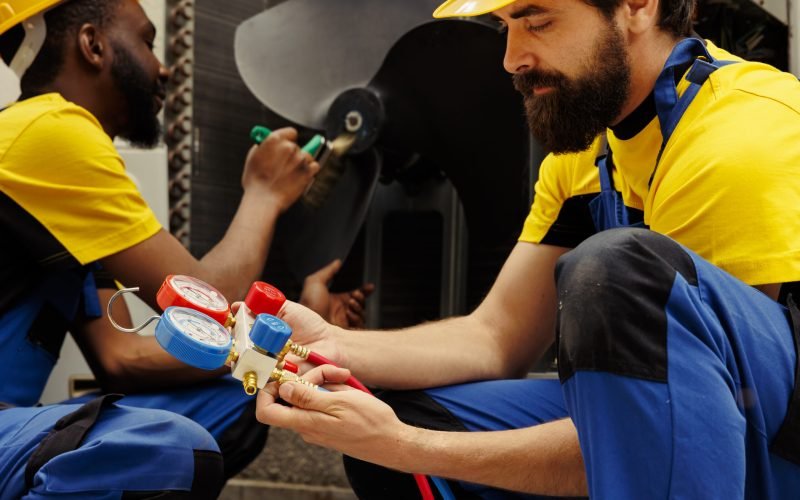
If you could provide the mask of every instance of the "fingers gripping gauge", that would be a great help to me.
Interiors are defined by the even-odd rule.
[[[232,347],[232,340],[228,331],[217,321],[205,314],[196,310],[185,307],[171,306],[165,310],[155,330],[155,337],[162,348],[178,359],[189,365],[206,370],[212,370],[224,366]]]

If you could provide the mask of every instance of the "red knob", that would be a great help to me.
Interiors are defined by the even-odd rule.
[[[224,325],[230,313],[229,304],[223,295],[212,286],[198,279],[189,276],[179,275],[169,275],[161,285],[156,297],[158,305],[164,310],[168,307],[172,306],[187,307],[202,312]]]
[[[244,302],[256,316],[263,313],[276,315],[286,301],[284,294],[275,287],[264,282],[256,281],[253,284],[247,294]]]

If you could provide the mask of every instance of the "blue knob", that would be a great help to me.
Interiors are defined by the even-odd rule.
[[[280,352],[291,337],[292,331],[290,326],[280,319],[270,314],[263,313],[256,316],[256,320],[250,332],[250,338],[257,347],[269,353],[276,354]]]
[[[232,340],[228,331],[218,322],[205,314],[195,310],[183,307],[167,307],[155,329],[155,337],[162,348],[174,357],[187,364],[201,369],[212,370],[224,365],[232,346]]]

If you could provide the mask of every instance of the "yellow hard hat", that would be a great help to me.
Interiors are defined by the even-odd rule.
[[[476,16],[486,14],[506,6],[515,2],[517,0],[447,0],[435,10],[432,16],[436,18],[459,17],[465,17]]]
[[[13,27],[31,17],[43,12],[64,0],[0,0],[0,36]]]

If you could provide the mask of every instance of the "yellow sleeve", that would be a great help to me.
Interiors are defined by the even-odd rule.
[[[534,201],[519,238],[519,242],[546,243],[561,246],[572,247],[595,232],[593,225],[582,217],[574,217],[584,213],[588,217],[588,201],[599,192],[599,182],[594,162],[603,143],[598,139],[588,150],[580,153],[559,155],[549,154],[540,165],[539,176],[534,188],[535,192]],[[571,213],[562,214],[566,202],[574,202]],[[573,211],[580,206],[578,214]]]
[[[524,223],[519,241],[523,242],[538,243],[544,238],[553,223],[558,217],[563,201],[567,198],[567,194],[564,190],[564,184],[559,182],[558,172],[561,161],[550,153],[543,161],[540,167],[538,179],[534,187],[535,194],[531,210]]]
[[[128,248],[156,234],[162,227],[126,173],[123,161],[96,119],[84,109],[71,104],[66,104],[33,118],[22,133],[17,137],[0,160],[0,189],[34,217],[82,264],[94,261]]]

